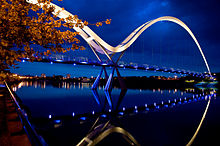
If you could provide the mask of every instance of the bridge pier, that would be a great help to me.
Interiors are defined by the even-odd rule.
[[[106,70],[104,66],[103,65],[100,73],[97,77],[92,87],[92,89],[97,89],[97,87],[100,81],[101,76],[103,72],[104,69],[105,75],[105,79],[107,80],[104,90],[107,91],[111,91],[112,89],[112,84],[115,70],[116,70],[118,79],[119,80],[120,88],[123,89],[127,89],[122,77],[121,76],[117,67],[118,66],[117,64],[120,59],[121,59],[124,54],[125,51],[121,52],[121,53],[116,62],[114,62],[112,58],[114,54],[113,54],[110,56],[108,52],[107,52],[105,48],[101,47],[103,46],[97,42],[97,43],[103,51],[106,56],[108,57],[109,61],[111,61],[113,65],[113,67],[112,71],[108,77],[108,75]],[[94,48],[89,44],[89,45],[91,48],[93,52],[99,61],[102,62],[101,58],[99,56]]]

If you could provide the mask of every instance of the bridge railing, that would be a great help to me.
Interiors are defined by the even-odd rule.
[[[27,134],[30,141],[33,146],[47,146],[47,144],[41,136],[39,136],[31,124],[28,118],[27,113],[23,110],[25,109],[22,109],[19,103],[19,102],[16,97],[13,93],[13,92],[10,88],[6,81],[4,81],[5,84],[10,94],[11,98],[13,101],[17,111],[19,117],[23,126],[23,127]]]

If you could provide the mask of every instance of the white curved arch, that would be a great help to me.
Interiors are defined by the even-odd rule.
[[[134,43],[134,42],[143,32],[144,31],[151,26],[156,23],[160,21],[168,21],[173,22],[179,25],[185,29],[190,35],[196,44],[200,52],[205,63],[207,69],[209,73],[210,74],[211,74],[210,69],[204,54],[199,43],[198,42],[196,38],[192,32],[187,25],[182,22],[182,21],[177,18],[169,16],[164,16],[147,22],[139,27],[135,30],[119,45],[115,47],[113,47],[108,44],[104,41],[92,31],[91,30],[87,25],[85,28],[86,32],[94,37],[96,41],[100,43],[103,47],[112,52],[121,52],[127,49],[130,45]]]
[[[102,54],[105,54],[105,50],[108,54],[115,53],[125,51],[130,45],[134,43],[134,42],[143,32],[144,31],[152,25],[160,21],[168,21],[173,22],[179,25],[185,29],[190,35],[196,44],[200,52],[205,63],[207,69],[210,75],[211,75],[211,72],[208,64],[204,54],[196,38],[192,32],[188,27],[187,25],[177,18],[169,16],[164,16],[147,22],[139,27],[135,30],[120,44],[118,46],[114,47],[110,45],[103,40],[94,32],[87,26],[84,26],[82,29],[78,27],[73,27],[73,29],[80,33],[81,37],[98,52]],[[54,6],[55,10],[54,11],[55,15],[58,11],[59,12],[58,17],[61,18],[66,18],[73,15],[67,11],[62,9],[62,8],[52,3],[49,4],[53,6]],[[28,3],[37,4],[38,4],[38,2],[37,0],[27,0]],[[39,4],[39,5],[43,6],[43,4]]]

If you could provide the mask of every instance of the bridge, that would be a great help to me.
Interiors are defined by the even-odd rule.
[[[140,26],[136,29],[121,43],[115,47],[107,43],[101,38],[93,31],[87,26],[85,26],[82,28],[77,27],[73,26],[72,28],[76,31],[80,33],[78,34],[88,43],[92,50],[95,55],[100,62],[102,62],[101,58],[100,58],[99,54],[104,54],[113,65],[114,66],[110,75],[108,76],[106,72],[104,65],[100,73],[97,77],[92,88],[92,89],[96,89],[103,71],[105,72],[105,77],[107,81],[106,85],[105,86],[105,90],[111,90],[111,86],[113,77],[115,70],[116,70],[120,85],[122,89],[126,89],[126,85],[124,83],[118,70],[118,66],[117,64],[118,62],[124,54],[127,49],[131,46],[144,31],[154,24],[161,21],[169,21],[174,23],[180,26],[187,31],[197,46],[199,50],[205,64],[208,72],[211,77],[211,71],[205,56],[198,41],[195,36],[187,25],[179,19],[171,16],[164,16],[148,21]],[[69,17],[70,16],[74,18],[74,15],[58,6],[53,3],[49,3],[48,6],[50,6],[54,7],[54,11],[53,14],[55,14],[60,18],[64,18],[65,21],[68,22],[76,23],[77,20],[66,20],[65,18]],[[27,0],[28,3],[36,4],[42,7],[43,5],[42,3],[38,3],[38,1],[36,0]],[[113,60],[113,56],[117,53],[120,53],[119,58],[118,56],[117,60]]]
[[[197,95],[189,98],[179,99],[164,101],[150,105],[145,104],[144,106],[137,107],[137,106],[127,109],[123,108],[119,110],[119,106],[125,95],[127,90],[118,70],[118,62],[124,54],[125,52],[135,41],[145,30],[154,24],[161,21],[169,21],[178,24],[188,32],[194,41],[198,48],[208,71],[211,77],[211,72],[208,63],[202,50],[196,38],[192,32],[187,25],[177,18],[169,16],[164,16],[156,19],[151,20],[145,23],[136,29],[121,43],[118,46],[114,47],[110,45],[103,40],[94,32],[87,26],[82,27],[84,28],[74,27],[73,25],[73,29],[80,33],[82,37],[89,45],[99,61],[102,62],[101,58],[98,56],[101,54],[105,55],[109,60],[112,63],[113,67],[111,74],[108,76],[106,72],[105,66],[103,65],[100,73],[96,79],[93,85],[92,90],[94,97],[98,101],[98,96],[96,89],[98,85],[101,76],[104,70],[107,82],[105,86],[105,90],[106,98],[111,108],[112,103],[111,100],[111,86],[114,73],[116,70],[118,77],[119,81],[122,89],[120,93],[116,107],[114,111],[110,109],[108,111],[97,113],[89,113],[82,115],[75,115],[75,113],[72,114],[71,117],[76,119],[83,120],[95,117],[98,117],[94,125],[91,129],[90,133],[84,138],[82,140],[78,145],[91,144],[96,144],[112,132],[116,132],[124,134],[130,141],[130,144],[138,144],[136,140],[126,131],[119,127],[115,127],[111,125],[109,121],[101,125],[96,126],[99,118],[105,118],[112,115],[123,116],[132,113],[145,112],[151,110],[155,110],[162,108],[172,107],[178,104],[182,104],[189,103],[193,101],[204,100],[208,100],[207,106],[197,130],[195,134],[187,145],[191,145],[191,144],[198,132],[206,115],[210,102],[211,98],[214,94],[207,95],[203,94]],[[60,18],[66,18],[73,15],[65,10],[54,4],[50,3],[51,6],[54,6],[56,14],[59,10],[60,12],[58,16]],[[13,95],[7,83],[5,83],[18,108],[21,112],[24,117],[23,119],[27,121],[27,125],[29,123],[25,113],[21,109],[19,105]],[[49,115],[50,120],[52,118],[56,122],[60,123],[59,117],[53,117]],[[116,53],[120,53],[120,54],[116,61],[112,59]],[[26,0],[31,3],[37,4],[37,0]],[[31,130],[34,131],[30,125],[29,125]],[[102,108],[104,109],[106,105]],[[98,127],[97,129],[94,127]],[[93,141],[91,140],[93,137]]]

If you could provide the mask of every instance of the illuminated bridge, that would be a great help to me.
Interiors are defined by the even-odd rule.
[[[115,70],[116,70],[119,81],[122,89],[127,87],[124,85],[123,81],[120,76],[120,74],[118,70],[118,62],[124,54],[125,52],[136,40],[144,31],[154,24],[161,21],[169,21],[179,25],[187,31],[190,35],[197,46],[203,59],[207,69],[208,72],[211,76],[211,72],[208,63],[199,43],[194,35],[187,25],[177,18],[170,16],[164,16],[149,21],[145,23],[136,29],[121,43],[115,47],[112,46],[107,43],[102,39],[94,32],[87,26],[85,26],[82,28],[77,27],[73,26],[73,29],[78,32],[79,32],[79,34],[89,45],[99,61],[102,62],[101,58],[100,58],[99,54],[104,54],[109,60],[113,65],[112,73],[108,77],[106,74],[106,79],[108,80],[105,87],[105,90],[110,90],[111,84],[112,84],[112,80]],[[73,14],[72,14],[58,6],[52,3],[48,5],[55,7],[54,14],[58,14],[57,16],[60,18],[64,18],[64,20],[67,21],[65,18],[69,17],[70,16],[74,17]],[[105,67],[103,67],[94,84],[93,89],[97,88],[99,81],[103,71],[106,73]],[[113,56],[117,53],[121,53],[117,60],[113,60]],[[38,4],[37,0],[27,0],[27,2],[35,4]],[[74,23],[77,21],[73,20],[72,22]],[[43,3],[38,5],[43,6]]]
[[[191,37],[198,48],[206,67],[209,74],[207,76],[211,77],[211,72],[208,63],[199,43],[194,35],[187,25],[177,18],[169,16],[164,16],[149,21],[140,26],[136,29],[126,38],[120,44],[115,47],[108,44],[87,26],[81,28],[73,26],[73,29],[78,32],[83,39],[88,43],[99,62],[71,61],[66,63],[89,65],[101,65],[101,71],[92,86],[92,93],[94,98],[97,105],[101,105],[101,112],[95,112],[95,109],[91,111],[81,114],[80,112],[74,111],[70,115],[64,116],[57,116],[50,113],[46,120],[48,123],[48,117],[50,123],[54,124],[54,127],[62,126],[66,119],[80,121],[80,124],[90,120],[94,120],[94,123],[88,133],[78,144],[79,146],[84,145],[94,145],[96,144],[107,136],[112,133],[119,133],[123,135],[123,138],[133,145],[139,145],[137,141],[132,137],[132,135],[120,127],[113,126],[114,122],[112,119],[116,119],[121,117],[136,115],[139,113],[147,113],[150,111],[157,111],[166,108],[204,100],[208,101],[204,112],[201,120],[197,129],[195,133],[187,145],[191,145],[197,134],[204,120],[209,107],[210,101],[212,98],[216,98],[216,94],[213,92],[202,93],[198,94],[194,94],[189,97],[184,97],[160,101],[156,101],[150,104],[134,105],[131,107],[124,107],[120,108],[121,103],[124,98],[127,91],[126,85],[120,75],[118,68],[129,68],[145,70],[162,71],[164,72],[177,73],[195,76],[203,76],[203,74],[194,74],[194,73],[177,70],[170,69],[145,66],[118,65],[119,61],[126,51],[137,39],[144,31],[154,24],[161,21],[169,21],[179,25],[188,32]],[[23,110],[19,105],[15,97],[5,81],[6,87],[7,87],[21,114],[23,119],[37,137],[40,144],[42,140],[36,133],[34,129],[29,122],[27,114]],[[118,97],[115,103],[111,95],[113,77],[115,71],[116,71],[121,89]],[[100,96],[97,91],[97,90],[103,71],[105,75],[106,83],[104,90],[104,100],[100,100]],[[73,15],[65,10],[54,4],[50,3],[55,9],[55,13],[59,12],[58,18],[66,18]],[[108,76],[106,69],[107,66],[111,66],[112,72]],[[104,56],[108,59],[108,63],[102,63],[105,62],[101,59],[100,55]],[[28,3],[38,4],[37,0],[27,0]],[[51,64],[54,62],[61,63],[64,61],[60,60],[51,60]],[[115,54],[119,54],[119,57],[115,60],[112,59]]]

